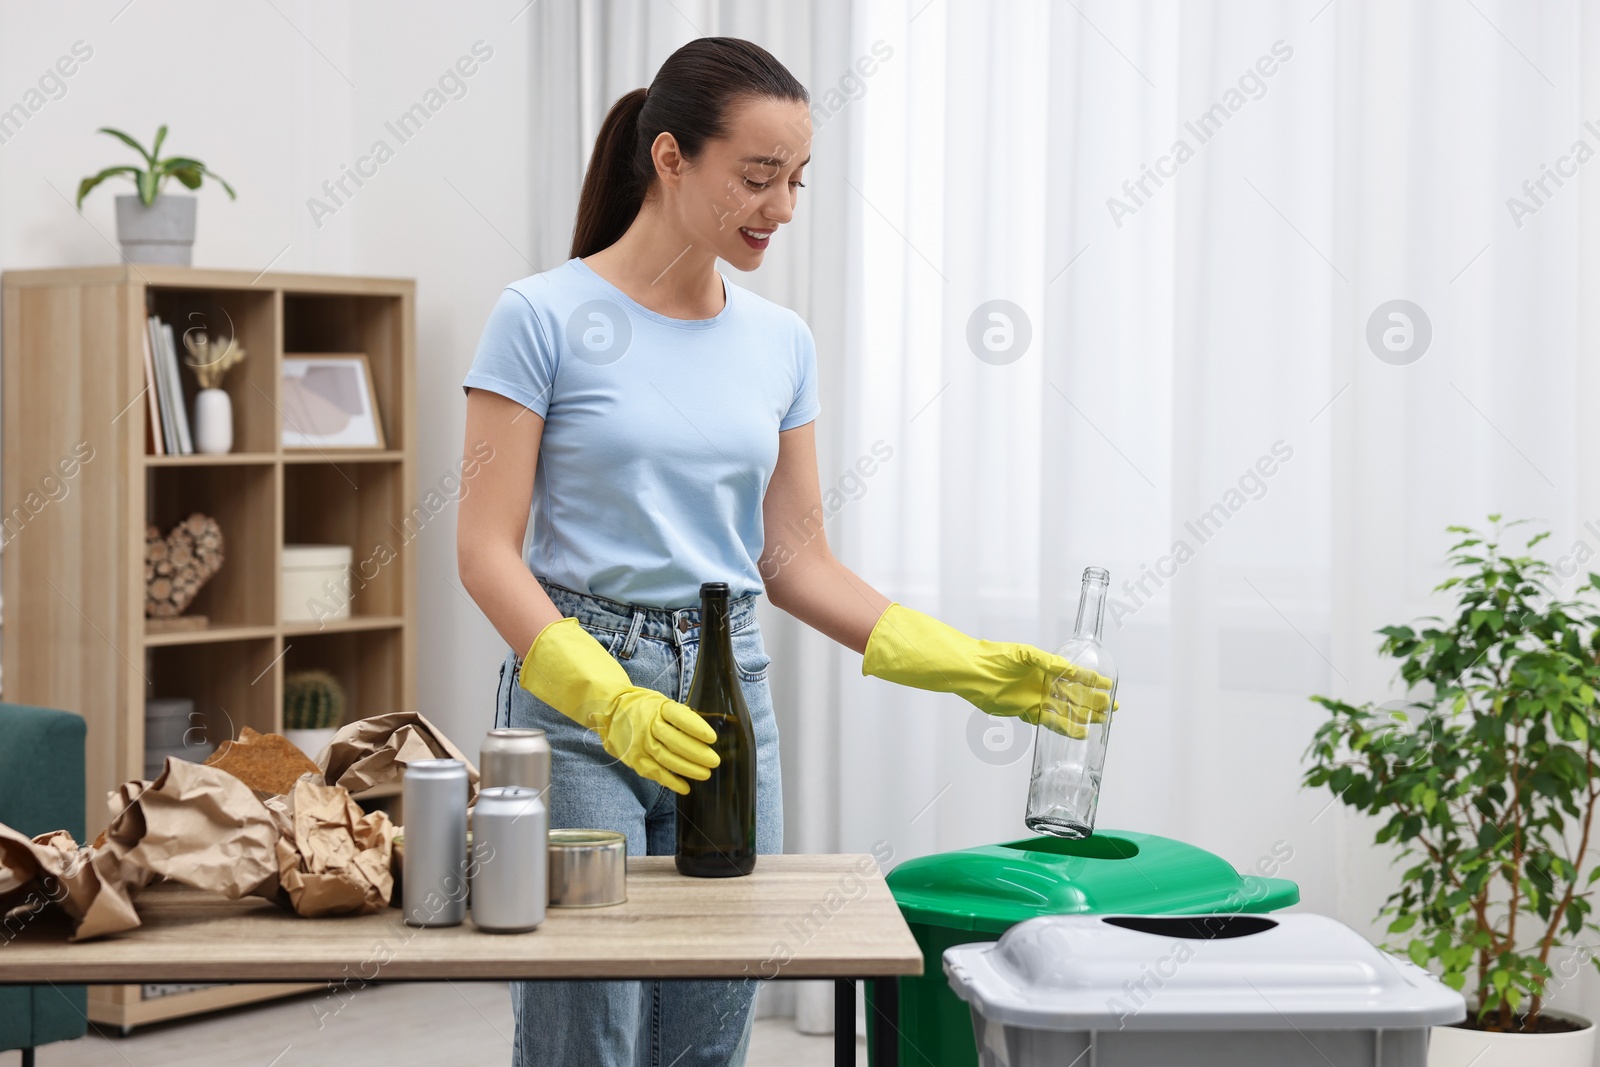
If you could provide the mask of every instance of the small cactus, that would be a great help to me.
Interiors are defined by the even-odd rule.
[[[338,680],[326,670],[305,670],[287,673],[284,680],[283,721],[285,729],[324,729],[341,725],[344,711],[344,693]]]

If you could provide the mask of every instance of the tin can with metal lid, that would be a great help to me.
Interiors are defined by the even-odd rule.
[[[550,829],[549,834],[549,907],[597,907],[623,903],[626,899],[626,837],[620,832],[590,829]]]
[[[404,921],[411,926],[448,926],[460,924],[465,919],[468,888],[467,867],[467,817],[468,777],[465,762],[453,759],[414,760],[405,766],[403,779],[404,841],[402,890]]]
[[[546,811],[550,811],[549,792],[552,754],[544,730],[531,728],[497,728],[489,731],[482,744],[480,752],[480,789],[504,786],[523,786],[540,791]]]
[[[473,837],[471,866],[471,912],[474,925],[488,932],[520,932],[534,929],[544,920],[547,900],[547,813],[538,790],[522,786],[498,786],[480,789],[473,813]]]

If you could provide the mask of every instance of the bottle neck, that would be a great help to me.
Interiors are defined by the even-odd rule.
[[[711,597],[702,597],[700,617],[700,655],[713,657],[714,662],[721,664],[724,659],[731,659],[731,640],[729,598],[721,596]]]
[[[1108,580],[1102,577],[1086,575],[1083,580],[1079,606],[1074,631],[1075,636],[1100,640],[1106,596],[1108,589]]]

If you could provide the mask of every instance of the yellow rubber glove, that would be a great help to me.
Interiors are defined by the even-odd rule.
[[[575,618],[567,617],[546,626],[535,639],[523,661],[518,680],[524,689],[600,736],[604,750],[641,775],[683,795],[690,790],[685,778],[705,780],[721,758],[708,746],[716,740],[715,730],[697,711],[650,688],[634,685],[624,669]]]
[[[862,674],[922,689],[959,695],[990,715],[1011,716],[1078,739],[1087,736],[1086,724],[1103,722],[1111,705],[1111,679],[1059,656],[1027,644],[977,640],[936,619],[895,602],[886,609],[871,631],[863,657]]]

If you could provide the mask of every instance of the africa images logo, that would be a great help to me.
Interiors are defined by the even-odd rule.
[[[1404,366],[1420,360],[1431,344],[1432,332],[1431,321],[1425,311],[1414,302],[1402,299],[1393,299],[1379,305],[1371,314],[1366,325],[1365,335],[1369,347],[1379,360],[1391,365]]]
[[[566,338],[569,350],[579,359],[594,366],[606,366],[620,360],[631,344],[632,332],[631,320],[623,308],[613,301],[601,298],[588,301],[578,306],[569,314],[566,324]]]

